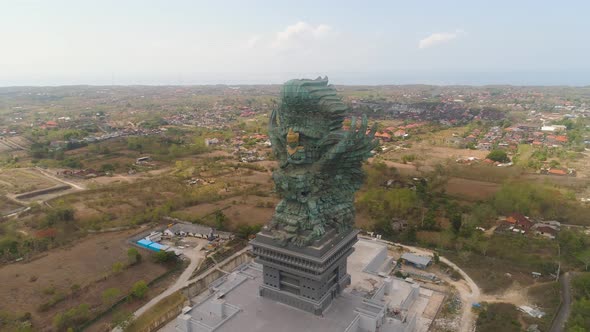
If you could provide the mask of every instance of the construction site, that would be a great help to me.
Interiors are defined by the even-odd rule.
[[[321,315],[314,315],[259,295],[259,288],[263,278],[262,265],[252,261],[241,265],[226,275],[210,284],[207,290],[191,298],[190,305],[185,307],[177,318],[160,329],[165,332],[182,331],[190,332],[213,331],[303,331],[387,331],[394,332],[417,331],[427,331],[432,323],[445,297],[444,293],[423,286],[409,279],[404,280],[391,275],[395,264],[388,254],[387,246],[376,241],[361,239],[354,246],[354,251],[348,259],[349,271],[352,280],[351,285],[342,292]]]

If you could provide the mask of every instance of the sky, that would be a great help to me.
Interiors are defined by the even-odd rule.
[[[330,1],[326,0],[257,1],[105,0],[97,1],[75,0],[0,0],[0,86],[39,85],[122,85],[139,84],[162,85],[211,84],[277,84],[292,78],[328,76],[334,84],[447,84],[590,85],[590,1],[498,0],[443,1],[439,0]]]

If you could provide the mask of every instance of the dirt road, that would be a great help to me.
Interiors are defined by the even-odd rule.
[[[475,302],[480,302],[481,292],[477,285],[468,274],[455,264],[444,257],[440,256],[440,261],[452,268],[460,274],[463,279],[464,280],[454,281],[449,278],[445,278],[447,282],[455,287],[459,293],[463,304],[462,309],[460,329],[461,332],[469,332],[473,331],[475,318],[473,315],[471,305]],[[387,244],[401,247],[419,255],[433,256],[433,252],[430,250],[391,242],[383,240],[376,240],[378,241]],[[359,236],[371,240],[375,240],[374,238]]]
[[[56,181],[69,185],[74,188],[78,190],[85,190],[86,188],[78,184],[73,182],[67,181],[56,176],[51,174],[43,169],[39,167],[34,168],[45,176]]]
[[[190,279],[190,277],[201,261],[204,257],[204,253],[200,250],[202,246],[201,244],[192,250],[183,252],[191,261],[190,265],[186,268],[178,279],[174,284],[140,308],[134,313],[134,317],[138,317],[156,304],[161,300],[166,297],[183,288],[196,281],[200,276]],[[251,249],[248,246],[235,253],[221,262],[220,262],[210,269],[218,269],[220,264],[222,265],[247,251]],[[121,327],[117,327],[112,330],[114,332],[122,332]]]

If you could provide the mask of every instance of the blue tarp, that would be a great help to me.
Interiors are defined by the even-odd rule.
[[[137,241],[137,244],[144,246],[148,246],[154,242],[151,242],[151,241],[144,239],[140,239],[142,240]]]
[[[158,252],[159,251],[160,251],[162,246],[160,244],[144,239],[142,239],[137,241],[137,244],[147,249]]]
[[[151,243],[148,248],[155,251],[160,251],[165,249],[166,248],[162,245],[154,242],[155,243]]]

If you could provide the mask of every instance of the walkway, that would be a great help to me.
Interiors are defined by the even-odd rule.
[[[138,317],[156,304],[161,300],[177,291],[182,289],[201,278],[203,274],[199,275],[192,279],[189,279],[198,266],[201,261],[205,258],[204,254],[201,250],[202,244],[190,250],[183,251],[183,254],[188,257],[191,261],[188,267],[183,272],[176,282],[163,292],[151,300],[136,311],[133,316]],[[219,266],[223,265],[250,249],[248,245],[246,247],[210,268],[209,271],[217,269],[227,274],[227,272],[220,269]]]
[[[550,332],[560,332],[565,330],[565,325],[569,316],[571,312],[571,304],[572,300],[571,291],[571,281],[572,273],[567,272],[562,275],[560,281],[562,289],[562,303],[559,311],[551,327]]]
[[[155,305],[161,300],[166,297],[183,288],[189,284],[189,280],[192,274],[198,266],[201,261],[204,257],[204,252],[200,251],[203,245],[199,244],[198,246],[189,250],[184,250],[183,253],[186,257],[190,259],[190,264],[183,272],[177,280],[176,282],[163,292],[150,300],[150,301],[137,310],[134,314],[135,317],[138,317],[149,309]]]

